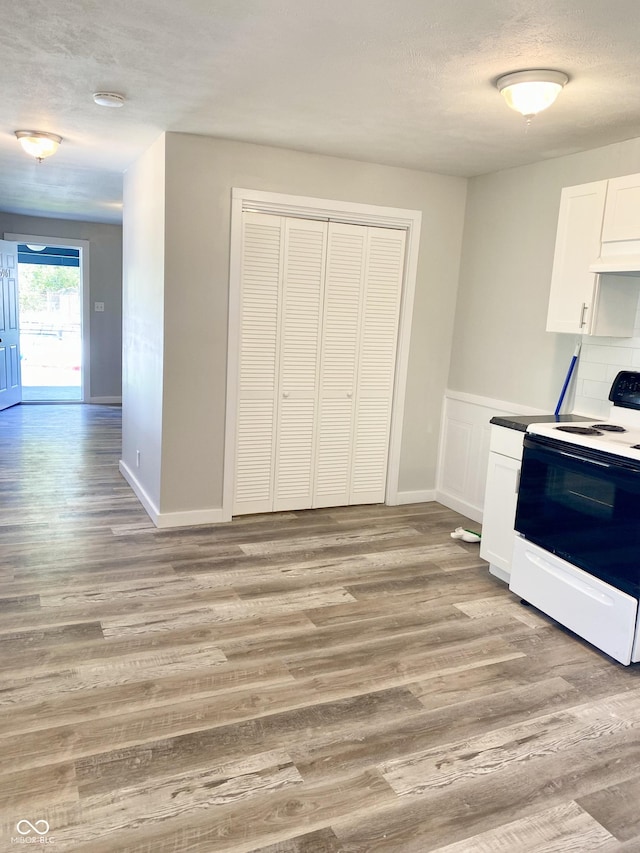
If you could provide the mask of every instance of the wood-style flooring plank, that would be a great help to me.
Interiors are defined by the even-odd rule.
[[[265,698],[261,710],[250,713],[261,697],[245,693],[243,705],[237,695],[221,698],[219,702],[170,706],[153,715],[143,714],[103,721],[74,729],[75,742],[69,746],[77,759],[78,783],[83,795],[108,790],[112,784],[152,778],[205,765],[211,761],[234,760],[246,753],[283,748],[289,751],[297,744],[318,738],[320,732],[337,732],[347,726],[363,726],[373,718],[380,723],[404,712],[419,710],[419,701],[403,687],[329,701],[296,705],[296,698],[284,702],[286,710],[280,710],[271,702],[272,713],[268,713],[269,697]],[[68,731],[58,729],[49,733],[50,751],[58,754],[68,748]],[[46,731],[35,735],[41,742],[20,760],[32,766],[42,761],[41,749],[47,746]]]
[[[16,713],[16,702],[7,702],[0,706],[0,731],[4,734],[23,734],[28,732],[148,711],[155,715],[163,705],[174,708],[184,702],[198,703],[222,693],[233,706],[237,716],[243,707],[259,690],[263,706],[267,707],[264,692],[283,693],[284,683],[298,684],[281,662],[269,661],[250,665],[246,667],[222,665],[180,672],[178,667],[169,667],[171,674],[154,679],[144,670],[144,679],[113,686],[94,687],[90,690],[57,690],[49,696],[38,690],[34,690],[34,701],[28,704],[22,696],[19,704],[20,714]],[[295,696],[303,696],[297,687]]]
[[[507,824],[456,843],[439,848],[435,853],[514,853],[514,839],[518,839],[517,844],[517,853],[588,853],[592,851],[602,851],[605,845],[615,840],[609,832],[574,802],[567,802],[559,806]]]
[[[199,816],[179,816],[146,825],[138,819],[135,829],[123,830],[120,837],[121,850],[131,853],[194,851],[198,853],[248,853],[256,848],[257,840],[273,844],[287,839],[293,835],[323,829],[333,817],[379,808],[394,796],[375,771],[368,771],[357,776],[342,780],[340,784],[325,782],[319,785],[298,785],[293,793],[289,790],[274,791],[267,795],[257,794],[244,802],[219,805],[214,809],[203,809]],[[79,853],[114,853],[113,839],[109,835],[88,842],[82,841],[71,848]],[[64,828],[58,835],[65,844],[66,832]],[[75,830],[73,834],[85,840],[87,836]]]
[[[337,838],[330,828],[326,828],[288,839],[265,847],[256,848],[250,853],[340,853],[341,849]]]
[[[414,793],[412,789],[402,787],[405,775],[421,778],[420,750],[425,749],[428,755],[448,755],[448,746],[461,732],[476,733],[490,732],[507,727],[516,721],[525,720],[544,709],[563,709],[575,702],[576,692],[563,679],[555,678],[537,683],[534,690],[531,686],[516,688],[496,694],[489,700],[485,696],[440,709],[397,715],[395,719],[380,721],[374,726],[341,731],[339,738],[319,737],[304,745],[303,749],[292,748],[296,763],[305,778],[321,775],[329,770],[337,777],[368,765],[372,751],[385,763],[378,765],[385,778],[398,794]],[[408,742],[414,751],[407,755]],[[420,770],[414,770],[414,762],[419,766]]]
[[[154,651],[145,653],[137,652],[99,661],[79,662],[72,668],[55,671],[41,671],[36,674],[9,676],[3,679],[3,704],[11,704],[16,707],[66,694],[82,693],[116,685],[139,684],[143,672],[145,679],[161,678],[169,673],[174,674],[206,669],[211,670],[226,663],[227,659],[220,649],[208,643],[193,645],[187,649]]]
[[[640,800],[640,776],[636,775],[619,784],[613,785],[580,798],[579,805],[618,839],[626,841],[640,836],[640,814],[637,805]]]

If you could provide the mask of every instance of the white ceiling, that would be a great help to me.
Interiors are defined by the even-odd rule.
[[[120,222],[122,173],[164,130],[223,137],[453,175],[471,176],[554,157],[640,136],[640,2],[634,0],[294,0],[20,0],[4,10],[0,39],[2,66],[0,137],[0,211],[110,222]],[[520,116],[508,109],[492,83],[501,74],[533,66],[565,70],[571,80],[554,106],[536,118],[528,133]],[[64,137],[57,155],[39,165],[23,153],[13,135],[16,129],[49,130]],[[128,97],[123,109],[100,108],[92,102],[93,91],[116,91]]]

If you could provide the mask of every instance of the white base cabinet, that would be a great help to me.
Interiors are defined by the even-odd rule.
[[[480,556],[489,562],[489,571],[508,584],[511,570],[515,537],[514,527],[519,479],[523,449],[524,432],[492,424],[486,485]]]

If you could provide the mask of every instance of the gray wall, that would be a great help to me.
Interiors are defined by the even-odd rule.
[[[423,218],[401,457],[400,490],[426,490],[434,487],[440,412],[447,376],[462,234],[466,188],[466,180],[194,135],[166,134],[165,315],[161,512],[221,507],[222,498],[225,408],[231,187],[238,187],[420,210]],[[125,234],[131,226],[129,219],[133,202],[131,193],[125,200]]]
[[[121,397],[122,348],[122,227],[114,225],[25,216],[0,212],[0,235],[5,233],[30,234],[41,236],[85,240],[90,242],[90,307],[97,300],[105,303],[105,313],[90,312],[90,393],[92,398]]]
[[[123,289],[124,313],[123,336],[123,437],[122,460],[156,509],[160,508],[162,467],[164,306],[165,139],[163,135],[126,173],[124,183],[125,226],[123,230],[123,254],[124,266]]]
[[[577,340],[575,336],[545,332],[545,326],[561,187],[640,172],[640,138],[528,166],[470,179],[449,379],[449,388],[553,411]]]

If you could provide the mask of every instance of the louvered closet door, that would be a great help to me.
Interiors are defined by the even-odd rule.
[[[312,504],[316,438],[320,333],[325,266],[327,223],[311,220],[285,219],[284,259],[280,329],[280,359],[278,399],[274,510],[288,510],[311,508]]]
[[[273,507],[273,486],[276,430],[277,382],[279,349],[278,320],[284,253],[283,249],[285,233],[282,218],[259,214],[244,213],[240,308],[239,383],[236,446],[234,514],[272,511]]]
[[[367,262],[365,278],[355,411],[355,419],[349,504],[383,502],[385,494],[391,418],[405,247],[405,231],[369,227],[367,238]]]
[[[367,242],[367,227],[330,223],[328,234],[328,247],[323,318],[322,353],[319,389],[319,414],[314,507],[345,505],[349,503],[353,442],[353,423],[357,374],[357,364]]]
[[[239,360],[239,386],[234,514],[384,501],[404,251],[404,232],[393,230],[246,213],[243,217],[243,242]]]

